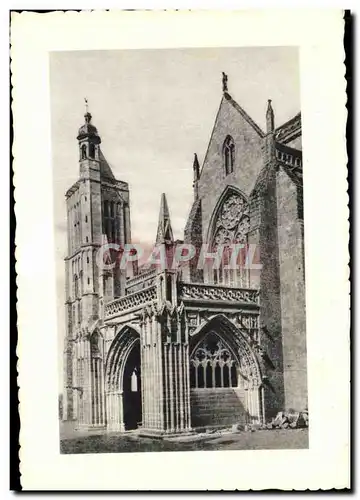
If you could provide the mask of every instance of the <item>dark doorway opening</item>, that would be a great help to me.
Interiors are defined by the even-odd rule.
[[[142,416],[141,387],[141,374],[140,351],[140,343],[136,342],[127,359],[124,372],[123,389],[123,400],[124,418],[125,430],[135,429],[141,424]]]

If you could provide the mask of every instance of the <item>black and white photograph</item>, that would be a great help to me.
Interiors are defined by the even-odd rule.
[[[58,288],[59,356],[63,356],[59,400],[61,452],[68,453],[235,449],[307,448],[308,444],[304,247],[301,117],[298,49],[293,47],[62,52],[50,55],[50,68]]]
[[[16,365],[20,419],[19,446],[21,485],[25,491],[316,491],[350,486],[350,346],[349,223],[346,128],[348,118],[344,56],[344,11],[332,9],[162,10],[106,10],[13,13],[11,23],[12,112],[14,119],[14,190],[16,225],[17,327]]]

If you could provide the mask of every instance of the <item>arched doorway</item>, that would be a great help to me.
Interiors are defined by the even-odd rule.
[[[191,422],[193,427],[229,425],[235,423],[253,423],[262,421],[261,375],[260,368],[256,356],[242,332],[222,313],[212,318],[195,332],[190,341],[190,388]]]
[[[140,338],[139,333],[132,325],[125,325],[118,333],[115,337],[110,347],[107,358],[106,369],[106,393],[107,425],[108,429],[124,431],[134,429],[141,423],[142,417],[141,388]]]
[[[123,379],[123,395],[124,417],[124,425],[126,430],[136,429],[141,422],[142,417],[141,384],[140,343],[136,342],[133,347],[127,358],[125,365]]]

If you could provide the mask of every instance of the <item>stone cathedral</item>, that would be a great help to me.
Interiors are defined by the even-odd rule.
[[[98,251],[105,244],[117,242],[121,248],[131,243],[130,193],[128,183],[116,179],[101,150],[101,139],[88,110],[77,136],[79,155],[79,180],[66,192],[68,231],[68,255],[65,260],[67,323],[64,354],[64,420],[75,420],[78,427],[122,431],[140,428],[141,433],[158,436],[188,432],[196,428],[267,422],[280,410],[304,410],[307,405],[302,157],[300,113],[276,128],[274,112],[270,99],[264,109],[266,116],[266,131],[262,130],[228,92],[227,76],[223,73],[223,93],[207,150],[201,167],[196,153],[193,162],[193,199],[182,241],[174,240],[166,196],[161,193],[158,228],[153,245],[165,247],[166,257],[172,256],[180,244],[191,244],[196,250],[194,258],[178,267],[133,264],[132,269],[99,265]],[[226,265],[225,258],[216,263],[217,248],[240,244],[243,249],[255,248],[256,265]],[[199,265],[199,255],[205,242],[210,246],[204,266]]]

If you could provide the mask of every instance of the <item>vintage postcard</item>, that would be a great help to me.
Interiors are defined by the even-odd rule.
[[[273,31],[274,14],[269,11],[207,12],[114,12],[26,14],[13,15],[13,73],[15,124],[15,174],[19,277],[19,375],[23,488],[28,489],[321,489],[349,487],[348,392],[347,218],[345,133],[346,101],[342,46],[343,15],[342,11],[314,11],[310,23],[305,11],[280,11]],[[30,89],[42,80],[34,129],[37,145],[30,145],[31,158],[43,142],[47,154],[25,166],[20,149],[27,150],[22,131],[30,117],[23,102],[36,96],[20,80],[29,63],[26,51],[34,55]],[[21,271],[29,245],[26,236],[30,230],[41,236],[47,263],[36,279]],[[338,218],[335,272],[332,276],[318,262],[333,229],[326,211],[335,186],[339,191],[331,206]],[[28,318],[29,299],[20,299],[30,282],[35,287],[30,299],[34,305],[37,287],[47,298],[38,330]],[[32,195],[36,208],[48,213],[42,223],[31,217],[28,198],[22,190],[26,168],[33,173]],[[30,376],[41,377],[44,389],[37,391],[36,405],[28,407]],[[189,471],[186,480],[165,478],[158,469],[172,467]],[[273,462],[304,471],[302,477],[271,472]],[[214,464],[213,478],[197,476],[194,471],[202,463]],[[340,294],[339,308],[320,304],[325,293]],[[326,452],[335,418],[344,430]],[[46,460],[44,447],[52,448],[47,477],[38,478]],[[243,32],[221,40],[212,31],[215,22],[220,32]],[[107,479],[114,467],[131,471],[124,477]],[[106,38],[85,40],[95,25]],[[40,370],[28,372],[31,353]],[[290,33],[286,27],[296,19],[301,27]],[[27,49],[24,37],[31,32],[36,37]],[[266,471],[260,480],[250,464]],[[39,348],[27,350],[28,335]],[[102,478],[88,471],[108,469]],[[341,356],[336,375],[332,357]],[[319,36],[316,20],[322,20],[323,37]],[[321,408],[334,407],[338,410],[321,415]],[[232,470],[246,471],[229,480]],[[175,34],[189,26],[189,36]],[[134,471],[148,468],[142,479]],[[324,79],[330,88],[320,88]]]

